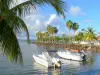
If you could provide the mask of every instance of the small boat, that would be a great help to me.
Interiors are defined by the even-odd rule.
[[[66,50],[62,51],[58,51],[57,54],[62,58],[73,60],[80,61],[86,60],[86,55],[84,51],[82,50],[83,51],[75,50]]]
[[[49,56],[48,52],[43,52],[42,54],[34,55],[33,53],[33,57],[36,62],[46,67],[60,67],[61,65],[59,64],[61,64],[59,59],[58,58],[54,58],[53,56],[53,58],[50,56]]]

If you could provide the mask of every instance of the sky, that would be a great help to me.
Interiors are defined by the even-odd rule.
[[[47,6],[37,7],[37,10],[34,10],[23,19],[27,26],[30,34],[30,38],[36,38],[36,32],[41,31],[41,32],[45,32],[48,24],[50,24],[52,26],[56,26],[58,28],[58,32],[57,35],[60,36],[63,34],[67,34],[66,35],[68,34],[68,30],[66,26],[66,22],[69,20],[73,20],[71,21],[76,22],[79,24],[79,28],[77,32],[81,30],[82,29],[87,29],[87,27],[92,27],[95,31],[96,29],[96,32],[97,36],[100,31],[100,15],[99,17],[100,13],[100,0],[62,0],[66,2],[66,6],[65,7],[67,11],[64,13],[66,13],[66,17],[64,20],[61,15],[58,15],[53,7],[46,5]],[[24,32],[23,32],[18,36],[20,37],[24,37],[22,38],[26,37]],[[71,29],[71,34],[73,34],[73,32]]]

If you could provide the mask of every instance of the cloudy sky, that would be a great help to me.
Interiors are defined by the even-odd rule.
[[[56,11],[50,6],[37,7],[37,10],[32,11],[31,14],[28,15],[23,19],[27,25],[27,26],[29,30],[30,36],[31,38],[35,38],[36,34],[37,31],[41,31],[42,32],[46,31],[46,28],[48,24],[53,25],[51,26],[55,26],[57,27],[59,31],[57,35],[61,36],[62,33],[68,34],[68,31],[66,27],[66,22],[69,20],[73,20],[71,21],[76,22],[79,24],[79,28],[78,32],[79,31],[84,28],[85,30],[88,27],[93,27],[97,34],[98,34],[99,31],[100,33],[100,15],[99,17],[100,13],[100,4],[99,6],[100,0],[63,0],[67,3],[66,8],[67,12],[66,13],[66,19],[64,20],[61,16],[57,15]],[[25,34],[23,33],[20,34],[21,37],[25,37]]]

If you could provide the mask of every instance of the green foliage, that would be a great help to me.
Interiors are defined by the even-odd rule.
[[[78,23],[74,22],[76,23],[73,23],[72,28],[75,32],[79,27]]]
[[[80,41],[84,40],[84,33],[83,32],[79,32],[74,38],[75,41]]]
[[[67,34],[62,34],[62,40],[66,42],[69,41],[69,37],[67,36],[65,35]]]
[[[14,32],[13,31],[13,30],[4,19],[0,22],[0,44],[2,48],[1,50],[3,51],[5,55],[7,55],[9,60],[13,62],[14,61],[15,62],[20,61],[22,63],[23,62],[21,53],[20,48],[18,42],[18,41]]]
[[[69,38],[68,36],[69,40],[72,40],[72,37],[70,35],[70,30],[72,29],[74,32],[74,37],[76,32],[79,28],[79,27],[78,23],[74,22],[74,23],[70,20],[69,19],[66,23],[66,27],[68,28]],[[73,39],[75,39],[78,37],[76,36],[77,37]]]
[[[50,25],[48,25],[47,30],[49,34],[52,34],[52,26]]]
[[[57,27],[53,27],[53,30],[55,34],[59,31],[58,30]]]
[[[71,20],[68,20],[66,24],[67,27],[69,31],[71,30],[73,23]]]
[[[67,37],[66,34],[62,34],[62,38],[66,38]]]
[[[69,20],[66,22],[66,26],[68,29],[68,33],[70,38],[70,31],[72,27],[73,23],[71,20]]]
[[[88,27],[88,29],[86,31],[85,36],[85,40],[90,41],[94,41],[96,38],[96,34],[94,33],[95,31],[94,32],[93,28]]]
[[[72,28],[74,31],[74,37],[75,35],[75,34],[79,27],[78,23],[73,23]]]
[[[53,34],[52,35],[57,33],[58,31],[57,27],[53,27],[50,25],[48,25],[47,30],[49,34]]]
[[[47,27],[47,32],[41,33],[40,31],[36,33],[37,39],[38,42],[44,42],[44,43],[58,43],[59,41],[66,42],[68,41],[68,37],[65,34],[62,35],[62,37],[58,37],[58,36],[54,35],[53,34],[56,34],[58,31],[57,27],[52,27],[52,26],[48,25],[48,27]],[[41,34],[41,37],[40,37]],[[51,34],[52,34],[52,35]]]
[[[87,30],[83,29],[82,30],[82,31],[78,33],[79,34],[75,36],[75,40],[78,41],[82,41],[82,40],[86,41],[90,41],[90,42],[95,40],[96,39],[96,35],[94,30],[93,29],[93,28],[88,27],[88,29]]]

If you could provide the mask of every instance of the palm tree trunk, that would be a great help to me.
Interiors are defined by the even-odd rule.
[[[73,36],[75,37],[76,30],[74,30],[74,35]]]
[[[74,30],[73,36],[73,40],[75,40],[75,36],[76,30]]]

